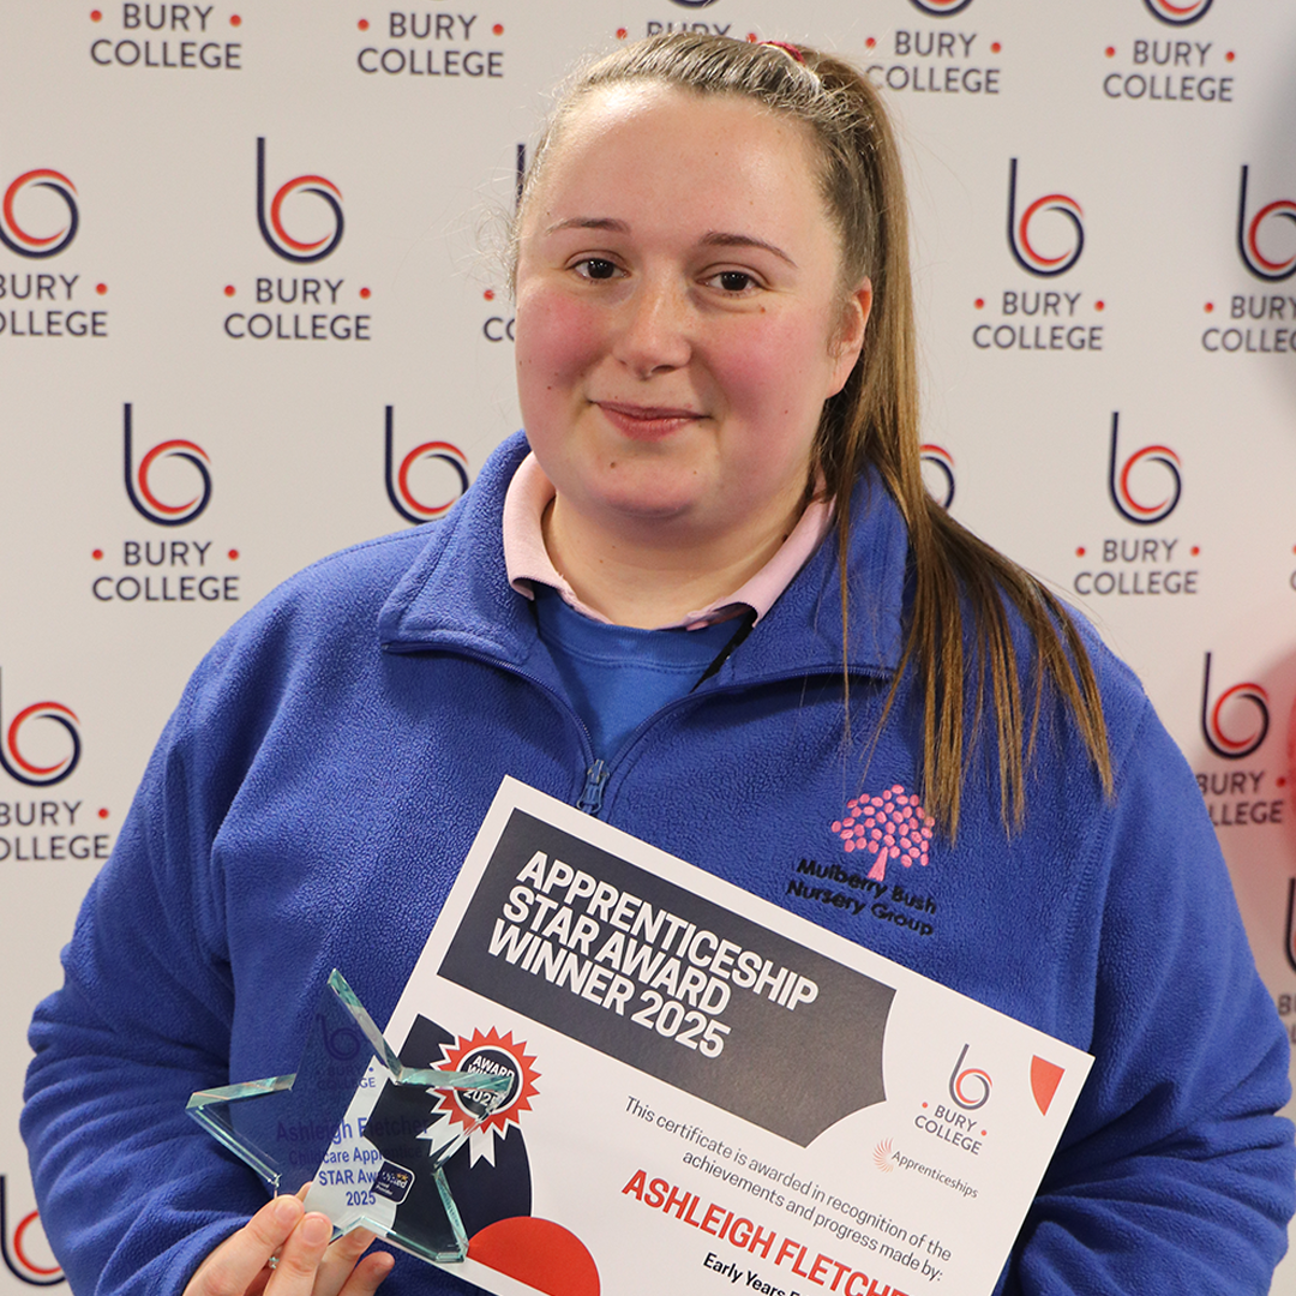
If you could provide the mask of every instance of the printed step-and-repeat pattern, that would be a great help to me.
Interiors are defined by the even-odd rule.
[[[1296,342],[1296,8],[1287,0],[846,0],[433,0],[398,10],[354,0],[210,0],[206,3],[7,0],[0,10],[0,916],[0,1215],[1,1290],[63,1283],[40,1227],[16,1125],[31,1008],[60,980],[57,958],[85,889],[108,854],[150,750],[192,667],[224,628],[288,574],[339,546],[438,517],[461,495],[494,445],[520,424],[512,384],[512,317],[500,249],[519,174],[551,87],[578,57],[654,31],[685,28],[825,44],[864,65],[896,111],[909,164],[924,377],[927,483],[959,518],[1054,583],[1135,667],[1193,767],[1219,833],[1262,972],[1296,1040],[1295,818],[1287,772],[1296,669]],[[1158,896],[1147,896],[1147,939],[1157,939]],[[1273,1289],[1296,1292],[1296,1266],[1287,1264]]]

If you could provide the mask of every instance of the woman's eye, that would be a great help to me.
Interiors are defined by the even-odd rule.
[[[755,286],[756,282],[752,275],[741,271],[730,270],[721,272],[714,276],[713,280],[725,293],[742,293]]]
[[[619,271],[616,264],[604,258],[593,257],[584,259],[576,264],[573,268],[583,277],[594,280],[605,280],[613,278]]]

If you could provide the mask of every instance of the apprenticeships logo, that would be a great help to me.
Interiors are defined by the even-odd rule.
[[[1173,450],[1164,445],[1152,444],[1137,450],[1121,463],[1119,453],[1119,412],[1114,411],[1112,417],[1109,462],[1108,487],[1111,500],[1118,513],[1128,521],[1137,525],[1149,525],[1163,520],[1172,514],[1180,499],[1182,488],[1179,458]],[[1161,498],[1154,503],[1135,495],[1136,485],[1146,492],[1149,475],[1147,470],[1155,464],[1165,484],[1152,494],[1161,494]]]
[[[277,189],[267,211],[266,200],[266,186],[265,137],[257,137],[256,217],[262,236],[271,250],[284,259],[298,263],[311,263],[319,261],[331,254],[342,240],[344,221],[341,203],[342,195],[337,186],[324,177],[313,174],[301,175],[286,182]],[[332,232],[313,240],[296,239],[284,228],[282,208],[288,198],[299,193],[311,194],[322,200],[331,212]]]
[[[1261,685],[1251,682],[1238,683],[1226,689],[1211,703],[1211,672],[1212,654],[1208,651],[1205,656],[1200,715],[1202,732],[1207,745],[1214,754],[1224,759],[1237,760],[1253,754],[1264,742],[1269,730],[1270,718],[1268,693]],[[1253,711],[1248,725],[1241,726],[1238,719],[1242,704],[1247,704]],[[1225,729],[1225,713],[1227,709],[1231,718],[1232,733]]]
[[[951,454],[941,446],[933,443],[920,445],[920,454],[924,472],[925,483],[930,494],[946,509],[951,508],[955,495],[954,461]]]
[[[72,182],[60,172],[44,167],[22,173],[7,186],[1,205],[0,241],[13,252],[28,258],[48,258],[61,252],[74,240],[79,224],[79,212],[75,197],[76,191]],[[31,188],[51,190],[67,207],[67,222],[63,228],[51,234],[32,233],[21,223],[16,209],[24,192]]]
[[[921,12],[933,17],[950,17],[967,9],[973,0],[911,0],[912,5]]]
[[[948,1090],[951,1099],[960,1107],[967,1111],[977,1110],[985,1106],[991,1094],[992,1082],[988,1073],[978,1068],[963,1068],[970,1045],[965,1043],[950,1075]]]
[[[418,524],[443,516],[468,489],[469,477],[466,456],[459,448],[446,441],[428,441],[415,446],[401,460],[399,467],[395,468],[394,433],[394,407],[388,404],[385,408],[384,478],[387,495],[395,511],[408,522]],[[416,495],[410,481],[411,471],[423,461],[440,466],[438,492],[439,503],[426,503]]]
[[[1167,24],[1178,26],[1184,26],[1192,24],[1204,17],[1213,4],[1213,0],[1190,0],[1186,2],[1173,3],[1172,0],[1144,0],[1145,6],[1154,17]]]
[[[34,1258],[33,1253],[45,1250],[37,1240],[41,1233],[38,1213],[35,1209],[25,1215],[10,1229],[8,1210],[7,1177],[0,1174],[0,1253],[9,1272],[23,1284],[40,1287],[48,1287],[64,1283],[66,1279],[62,1269],[52,1257],[48,1262]]]
[[[1260,243],[1262,227],[1268,226],[1266,242],[1272,255],[1274,222],[1282,220],[1296,227],[1296,203],[1288,199],[1273,200],[1261,207],[1249,221],[1247,217],[1247,201],[1249,174],[1249,166],[1244,164],[1241,169],[1237,230],[1237,247],[1244,265],[1256,277],[1267,282],[1281,282],[1296,274],[1296,241],[1291,237],[1292,231],[1288,229],[1286,241],[1293,249],[1289,254],[1276,261],[1261,251]]]
[[[72,774],[79,762],[81,750],[78,716],[62,703],[47,700],[26,705],[5,727],[3,708],[3,694],[0,690],[0,765],[9,776],[25,786],[46,787],[62,782]],[[61,741],[47,729],[23,733],[31,721],[46,720],[65,731],[67,740]],[[52,735],[56,742],[49,743]]]
[[[1080,258],[1084,247],[1085,235],[1082,208],[1073,198],[1061,193],[1049,193],[1029,203],[1018,219],[1017,212],[1017,185],[1018,159],[1013,157],[1010,161],[1007,232],[1010,250],[1018,265],[1031,274],[1042,277],[1058,276],[1071,269]],[[1033,226],[1037,218],[1044,214],[1053,214],[1061,217],[1071,228],[1065,240],[1052,246],[1062,249],[1051,253],[1043,251],[1043,241],[1049,236]]]
[[[168,439],[152,447],[135,467],[132,444],[132,404],[125,402],[123,438],[125,484],[128,497],[133,507],[147,520],[162,526],[179,526],[194,520],[204,511],[210,501],[212,489],[209,458],[204,450],[194,442],[182,439]],[[174,460],[186,462],[197,472],[200,484],[199,492],[183,503],[173,504],[161,499],[151,479],[156,466]]]

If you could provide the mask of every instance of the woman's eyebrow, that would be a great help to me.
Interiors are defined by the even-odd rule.
[[[699,241],[701,246],[734,247],[751,247],[764,249],[795,268],[796,262],[779,247],[766,241],[747,234],[722,231],[709,231]],[[572,217],[549,226],[545,231],[546,235],[569,229],[604,230],[621,233],[631,233],[631,228],[628,222],[616,218],[604,217]]]
[[[629,223],[618,219],[605,217],[574,217],[556,223],[546,228],[545,235],[568,229],[585,229],[606,230],[623,233],[630,233]]]
[[[796,264],[788,254],[778,247],[764,240],[745,234],[720,231],[710,231],[700,241],[703,246],[737,247],[751,247],[765,249],[796,269]]]

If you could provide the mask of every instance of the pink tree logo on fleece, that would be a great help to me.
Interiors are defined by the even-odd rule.
[[[853,798],[847,803],[848,817],[831,822],[831,831],[842,840],[845,852],[866,851],[876,857],[868,874],[869,879],[884,881],[888,861],[898,862],[908,869],[916,863],[924,867],[929,864],[929,847],[935,822],[924,810],[917,795],[906,792],[903,785],[897,784],[878,795]]]

